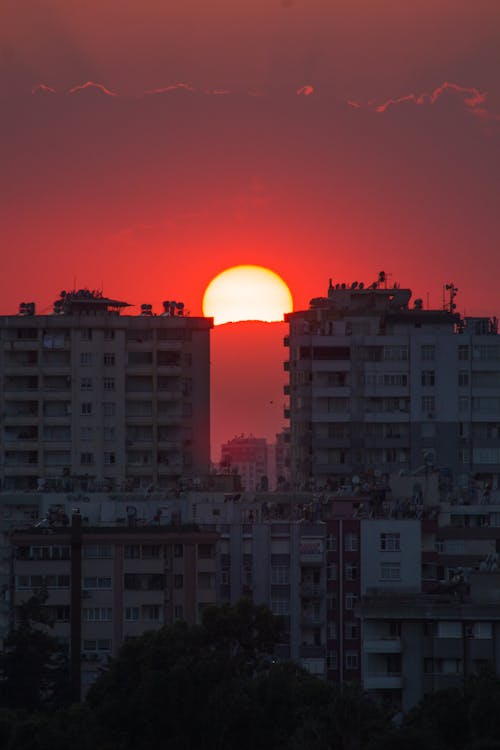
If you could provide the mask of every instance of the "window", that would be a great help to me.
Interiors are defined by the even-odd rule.
[[[381,563],[380,572],[380,577],[382,581],[396,581],[400,580],[400,562],[387,562],[385,563]]]
[[[108,607],[92,607],[90,608],[83,608],[83,620],[87,622],[100,621],[112,621],[112,608]]]
[[[431,344],[426,344],[421,346],[421,359],[424,361],[434,361],[435,357],[435,345]]]
[[[87,341],[88,341],[92,340],[92,329],[88,328],[82,328],[81,331],[81,339]]]
[[[358,596],[352,593],[347,593],[345,597],[345,609],[348,610],[352,610],[355,608],[357,601]]]
[[[80,458],[80,463],[83,465],[92,465],[94,462],[94,454],[90,452],[82,452]]]
[[[473,627],[473,632],[474,638],[479,639],[490,639],[493,637],[492,626],[492,622],[476,622]]]
[[[141,557],[140,550],[140,545],[135,544],[133,545],[125,545],[124,550],[124,557],[127,559],[137,559]]]
[[[358,579],[358,566],[357,562],[351,562],[346,564],[345,569],[345,579],[350,581],[354,581]]]
[[[183,545],[181,544],[175,544],[174,547],[174,557],[179,558],[183,557]]]
[[[160,621],[160,605],[142,605],[142,619],[146,620],[155,621]]]
[[[69,589],[70,579],[69,575],[53,575],[49,576],[35,575],[19,575],[16,580],[16,589],[38,589],[43,587],[55,589]]]
[[[92,414],[92,403],[88,402],[83,402],[81,405],[81,415],[83,416],[87,416]]]
[[[116,456],[114,452],[104,452],[104,464],[107,465],[112,465],[116,463]]]
[[[93,357],[92,352],[81,352],[80,357],[80,365],[83,366],[91,366],[93,363]]]
[[[353,670],[358,669],[358,651],[347,651],[345,655],[345,668],[348,670]]]
[[[213,559],[215,556],[215,549],[214,545],[210,544],[198,544],[198,559]]]
[[[346,534],[345,539],[345,551],[358,551],[358,538],[357,534],[351,532]]]
[[[271,595],[271,609],[272,613],[276,616],[288,616],[290,613],[290,600],[287,598],[276,598]]]
[[[116,410],[116,404],[113,402],[104,402],[103,405],[103,412],[104,416],[115,416]]]
[[[469,385],[469,373],[466,371],[459,371],[458,376],[458,384],[460,387],[464,387]]]
[[[181,605],[175,605],[174,608],[174,619],[179,620],[183,619],[183,606]]]
[[[335,622],[328,622],[327,629],[327,639],[330,640],[336,640],[337,638],[337,626]]]
[[[276,565],[271,567],[271,583],[277,585],[284,585],[289,584],[290,580],[290,576],[289,575],[290,571],[288,565]]]
[[[461,361],[468,361],[469,359],[469,346],[467,345],[459,345],[458,348],[458,360]]]
[[[47,617],[50,621],[61,622],[70,622],[70,607],[66,605],[57,605],[55,606],[50,606],[46,608]]]
[[[333,611],[335,610],[337,605],[336,598],[334,595],[327,595],[326,601],[327,603],[327,610],[329,611]]]
[[[115,331],[112,329],[105,329],[104,332],[104,336],[105,340],[114,340],[115,338]]]
[[[112,581],[111,577],[98,577],[92,576],[90,577],[84,577],[83,582],[83,589],[111,589],[112,585]]]
[[[83,557],[89,559],[111,559],[113,555],[112,545],[84,545],[83,548]]]
[[[462,638],[462,623],[458,621],[442,621],[438,623],[437,630],[437,634],[438,638]]]
[[[100,651],[107,652],[111,651],[111,639],[85,639],[83,642],[83,651]]]
[[[336,535],[332,534],[328,534],[327,539],[327,551],[334,552],[336,551],[337,547],[337,540]]]
[[[387,533],[380,533],[380,551],[400,551],[400,532],[391,532]]]
[[[130,606],[125,608],[125,620],[128,621],[135,621],[139,620],[140,614],[140,608],[137,606]]]
[[[328,651],[327,654],[327,669],[332,670],[336,670],[338,669],[338,665],[337,652],[335,651]]]
[[[423,414],[433,415],[435,411],[435,396],[422,396],[421,403],[421,410]]]
[[[116,440],[115,439],[115,428],[111,426],[104,426],[103,433],[104,440],[108,442]]]
[[[177,574],[175,575],[174,576],[174,588],[179,589],[183,588],[183,575],[181,574]]]
[[[103,386],[104,390],[110,391],[114,391],[115,389],[115,378],[113,377],[104,377],[103,382]]]
[[[93,428],[88,426],[82,426],[80,429],[80,439],[83,441],[89,441],[93,439]]]
[[[329,581],[333,581],[337,580],[337,565],[334,563],[332,563],[327,566],[327,580]]]
[[[161,549],[160,545],[142,545],[141,551],[143,559],[160,559],[160,553]]]
[[[407,346],[403,345],[390,345],[388,346],[384,346],[384,360],[389,361],[406,361],[408,358],[408,350]]]
[[[116,361],[115,354],[113,353],[104,353],[103,358],[103,364],[106,366],[114,366]]]
[[[433,371],[422,371],[421,376],[421,385],[424,386],[434,386],[435,384],[435,372]]]
[[[358,639],[360,635],[360,629],[359,622],[353,621],[346,621],[344,631],[345,629],[345,636],[346,640]]]
[[[459,413],[464,414],[468,413],[469,411],[469,397],[460,395],[458,398],[458,409]]]
[[[92,390],[93,386],[93,382],[91,377],[82,377],[80,380],[80,390],[88,391]]]

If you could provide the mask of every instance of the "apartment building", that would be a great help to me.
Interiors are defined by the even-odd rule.
[[[308,310],[287,314],[290,330],[284,344],[289,347],[289,360],[284,364],[291,380],[285,391],[290,394],[291,464],[292,483],[298,487],[325,487],[341,485],[347,477],[371,470],[388,474],[437,467],[448,472],[451,481],[465,487],[472,475],[493,487],[498,487],[500,472],[500,341],[495,318],[461,317],[456,311],[456,288],[450,283],[445,290],[447,297],[442,309],[425,309],[421,299],[416,299],[410,307],[411,291],[397,286],[388,289],[386,276],[382,271],[377,281],[367,287],[362,283],[329,285],[327,296],[312,299]]]
[[[426,695],[441,689],[462,686],[467,676],[487,668],[500,674],[500,579],[498,573],[479,572],[471,576],[470,587],[459,586],[445,589],[434,594],[422,593],[408,594],[393,592],[389,594],[367,595],[362,598],[359,610],[361,616],[363,636],[363,685],[369,694],[396,709],[409,710]]]
[[[15,620],[18,605],[40,590],[47,591],[46,612],[54,626],[52,634],[68,644],[74,695],[77,699],[97,677],[99,668],[111,655],[115,657],[124,639],[178,620],[184,620],[191,624],[200,623],[204,607],[216,602],[215,572],[217,534],[192,527],[136,526],[133,522],[124,527],[86,526],[79,514],[73,514],[71,526],[53,524],[49,531],[44,527],[34,527],[12,533],[13,561],[10,596],[10,605]]]
[[[269,483],[268,460],[268,447],[266,438],[258,438],[252,435],[241,435],[233,438],[221,446],[221,460],[220,464],[223,469],[233,471],[241,477],[242,487],[247,491],[255,491],[261,489],[267,490]]]
[[[2,491],[55,490],[118,490],[174,486],[180,478],[206,477],[209,470],[209,335],[213,319],[186,316],[182,303],[165,302],[162,314],[154,315],[150,305],[142,305],[139,314],[128,314],[128,303],[104,297],[99,291],[80,290],[61,294],[51,314],[36,315],[34,303],[22,303],[18,315],[0,316],[0,411],[2,418],[0,441],[0,486]]]

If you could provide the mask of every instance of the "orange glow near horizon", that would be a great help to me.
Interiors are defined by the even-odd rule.
[[[219,325],[224,323],[251,320],[257,320],[267,322],[282,321],[285,313],[292,311],[293,307],[293,298],[287,285],[279,275],[267,268],[253,265],[240,265],[225,270],[216,276],[210,283],[205,291],[203,299],[203,314],[210,317],[214,317],[214,324]]]

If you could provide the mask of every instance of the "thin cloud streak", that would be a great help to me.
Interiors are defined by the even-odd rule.
[[[56,89],[53,88],[43,83],[41,83],[37,85],[32,87],[31,92],[33,94],[42,93],[55,94],[57,93]]]
[[[71,88],[66,92],[69,94],[74,94],[86,90],[96,90],[108,96],[113,97],[117,97],[118,93],[109,89],[102,84],[91,81],[88,81],[82,84],[78,85]]]
[[[353,100],[347,100],[347,103],[351,108],[358,109],[364,108],[376,113],[383,113],[396,106],[403,104],[411,103],[418,106],[433,105],[447,92],[457,94],[461,97],[466,108],[469,112],[484,119],[489,119],[496,120],[500,119],[500,115],[490,113],[488,109],[483,106],[487,101],[488,93],[480,90],[475,87],[467,87],[451,82],[445,81],[430,93],[424,92],[418,95],[413,93],[408,94],[395,98],[388,99],[384,102],[376,104],[370,101],[365,105]]]

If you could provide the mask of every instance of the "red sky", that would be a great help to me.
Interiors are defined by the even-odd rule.
[[[193,314],[200,314],[203,291],[212,277],[228,266],[248,263],[269,266],[288,282],[298,309],[325,292],[329,279],[373,281],[381,268],[433,305],[440,305],[442,284],[452,281],[459,287],[458,308],[469,313],[498,314],[500,102],[500,5],[497,0],[292,0],[120,0],[3,0],[0,15],[0,240],[2,263],[0,312],[14,312],[20,300],[36,300],[39,311],[49,308],[60,289],[76,286],[103,287],[105,292],[137,304],[181,298]]]

